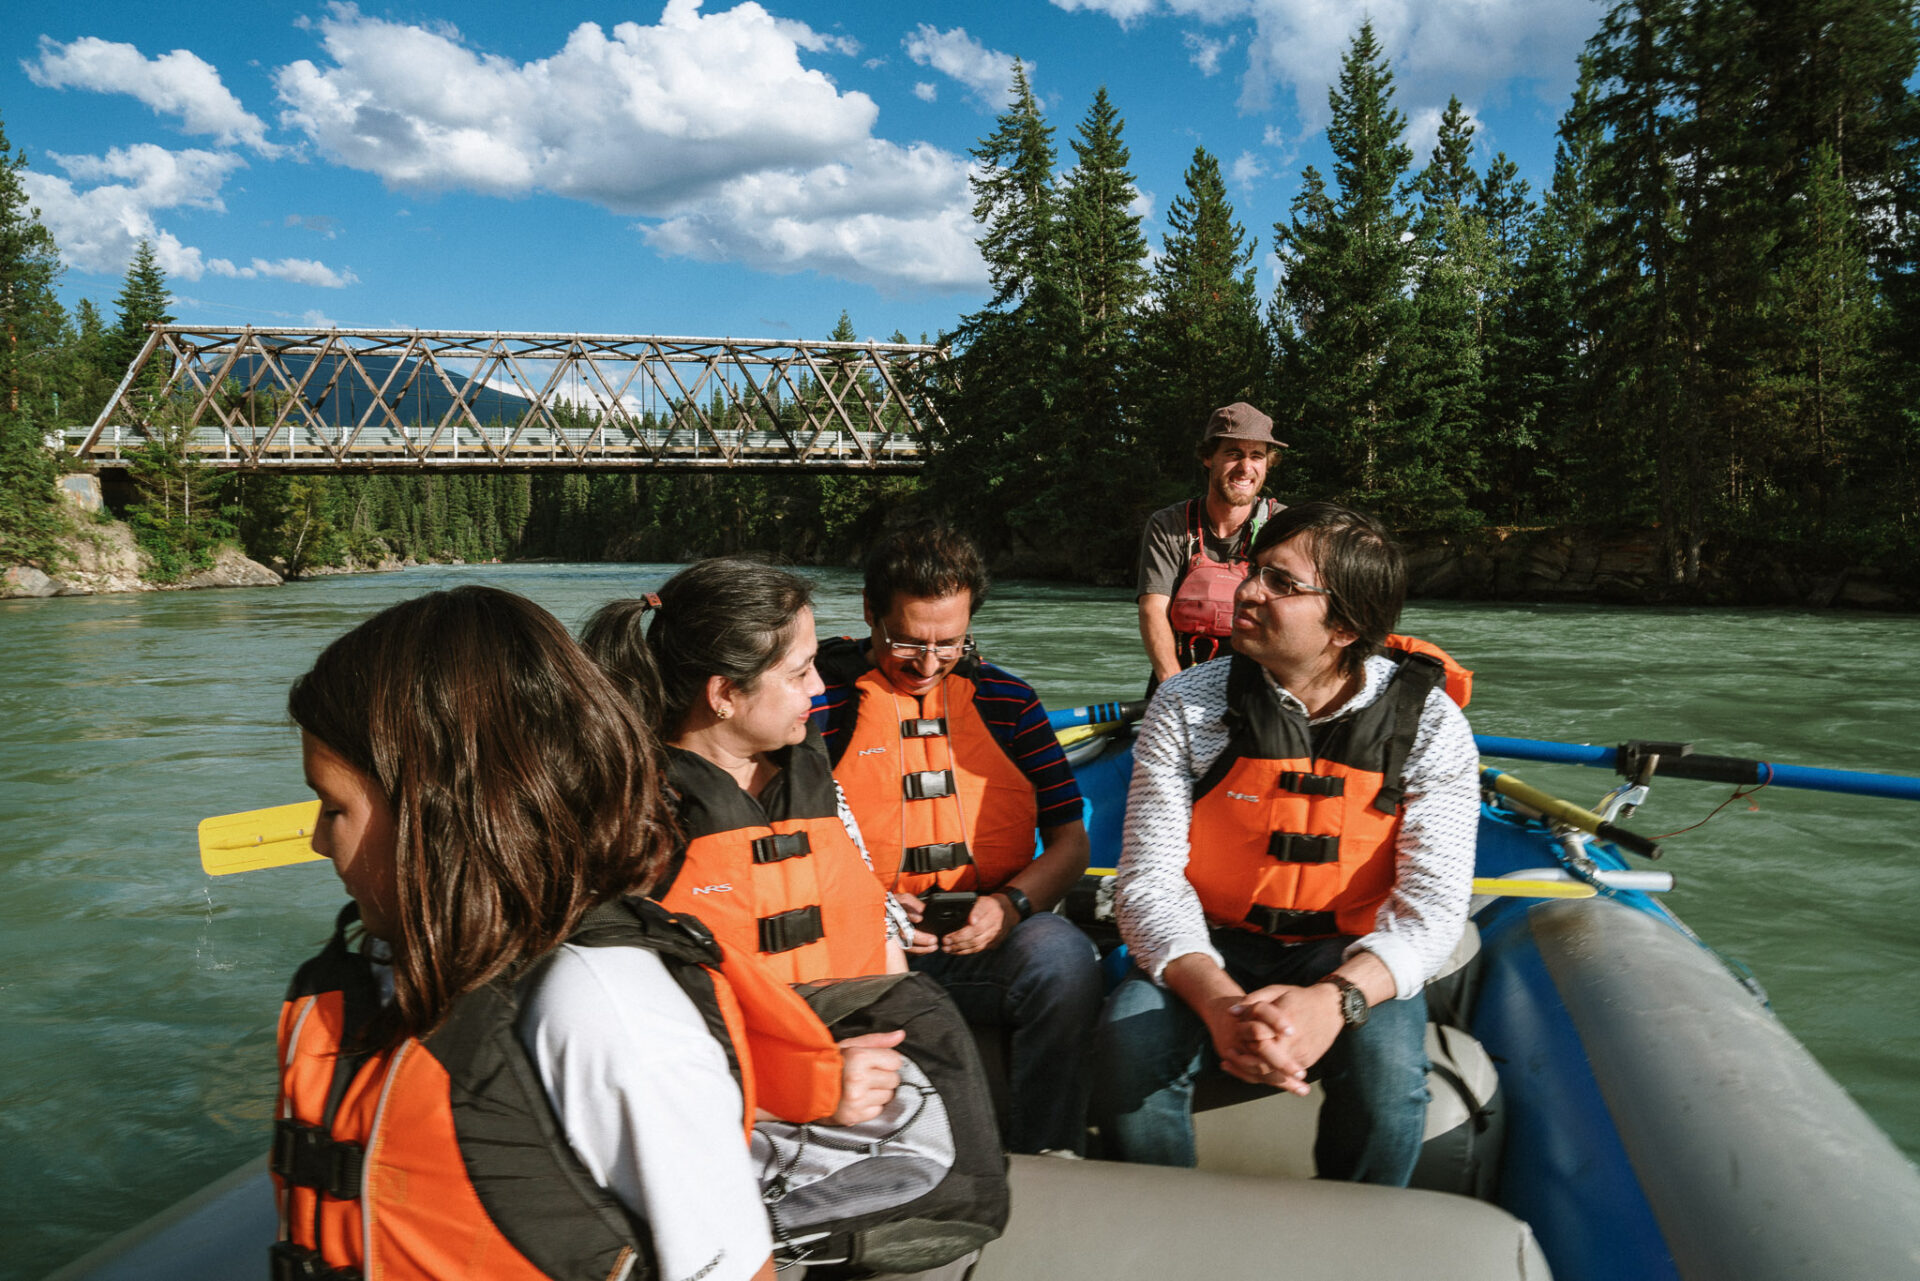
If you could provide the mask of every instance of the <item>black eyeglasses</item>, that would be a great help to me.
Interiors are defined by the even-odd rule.
[[[931,644],[893,640],[882,623],[877,623],[877,627],[883,640],[895,658],[905,661],[914,661],[926,655],[938,662],[948,662],[966,657],[974,653],[976,648],[973,637],[968,632],[959,643]]]
[[[1326,588],[1302,583],[1283,571],[1269,566],[1255,565],[1250,567],[1249,578],[1257,581],[1265,592],[1276,597],[1284,597],[1296,594],[1314,594],[1330,597],[1334,594]]]

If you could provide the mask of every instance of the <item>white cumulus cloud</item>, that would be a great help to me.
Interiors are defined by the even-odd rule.
[[[129,94],[159,114],[177,116],[184,132],[210,136],[218,146],[246,146],[265,157],[279,156],[284,149],[265,140],[265,122],[248,111],[224,85],[216,68],[188,50],[177,50],[148,59],[132,44],[111,42],[95,37],[83,37],[64,44],[42,35],[37,59],[22,64],[30,79],[40,87]]]
[[[579,25],[550,56],[523,62],[475,51],[451,26],[411,24],[365,15],[351,4],[334,4],[316,24],[325,57],[294,62],[275,73],[283,126],[305,135],[326,157],[407,190],[462,190],[507,197],[545,192],[647,219],[641,230],[660,251],[786,270],[813,269],[878,283],[979,287],[985,276],[972,242],[962,160],[930,146],[898,146],[873,136],[879,109],[863,92],[839,90],[827,75],[802,64],[801,52],[854,54],[856,43],[774,16],[753,0],[704,14],[699,0],[669,0],[657,24]],[[964,228],[964,251],[951,241]]]
[[[237,267],[226,259],[210,259],[206,269],[214,274],[239,279],[274,278],[305,285],[328,288],[341,288],[359,281],[352,271],[336,271],[318,260],[286,258],[271,262],[255,257],[249,266]]]
[[[1183,34],[1183,42],[1189,53],[1189,59],[1201,72],[1203,76],[1212,77],[1219,72],[1221,55],[1233,48],[1238,39],[1238,35],[1230,36],[1224,40],[1216,40],[1195,32],[1190,31]]]
[[[157,225],[153,211],[185,207],[223,211],[220,190],[230,172],[245,165],[237,155],[196,150],[172,151],[150,144],[139,144],[97,156],[51,155],[67,177],[25,169],[19,176],[32,204],[40,210],[41,220],[53,235],[65,262],[86,271],[110,275],[124,270],[140,239],[152,241],[158,264],[168,275],[197,281],[206,269],[200,252]]]
[[[968,202],[966,164],[952,154],[924,144],[903,148],[883,140],[872,140],[850,159],[801,172],[770,170],[740,176],[698,207],[640,229],[658,251],[711,261],[729,261],[780,274],[809,268],[892,291],[915,287],[950,289],[979,287],[982,274]]]
[[[930,103],[937,101],[938,93],[937,85],[931,82],[915,82],[913,89],[914,95],[922,101]]]
[[[89,273],[112,275],[124,271],[141,239],[153,243],[157,265],[172,278],[195,282],[207,273],[245,279],[273,277],[304,284],[336,287],[356,282],[354,276],[313,260],[283,259],[275,263],[256,258],[248,267],[237,267],[227,259],[208,257],[157,223],[155,211],[188,208],[224,212],[221,190],[230,174],[246,164],[238,155],[197,150],[171,151],[152,144],[138,144],[96,156],[51,154],[66,177],[30,170],[20,171],[20,180],[67,263]]]
[[[1240,106],[1249,112],[1267,109],[1277,91],[1291,92],[1300,119],[1311,129],[1326,123],[1328,89],[1337,79],[1341,60],[1361,22],[1369,19],[1395,74],[1397,108],[1445,102],[1450,94],[1478,98],[1515,80],[1547,80],[1542,89],[1556,98],[1572,84],[1576,55],[1597,21],[1589,0],[1370,0],[1364,7],[1337,0],[1051,0],[1058,9],[1101,13],[1126,26],[1160,15],[1217,25],[1249,24]]]
[[[1230,177],[1236,186],[1247,187],[1266,176],[1269,171],[1265,163],[1252,151],[1242,151],[1232,165],[1230,171]]]
[[[937,71],[957,81],[970,91],[980,105],[990,110],[998,110],[1007,104],[1011,96],[1013,55],[988,48],[960,27],[943,32],[929,24],[921,23],[903,41],[903,46],[914,63]],[[1031,82],[1034,63],[1025,64]]]

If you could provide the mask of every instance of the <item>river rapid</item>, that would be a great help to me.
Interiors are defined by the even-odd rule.
[[[433,568],[313,580],[273,590],[135,594],[0,602],[0,1239],[0,1281],[37,1277],[263,1150],[271,1106],[274,1015],[292,969],[323,942],[343,894],[324,862],[214,879],[199,869],[194,828],[202,817],[306,799],[285,690],[328,640],[384,605],[432,589],[479,581],[526,593],[576,629],[601,601],[657,588],[675,566],[512,565]],[[1920,776],[1920,684],[1913,679],[1920,618],[1852,613],[1433,603],[1410,607],[1400,630],[1439,642],[1478,673],[1470,718],[1481,733],[1613,744],[1631,738],[1692,740],[1701,752]],[[1666,843],[1675,910],[1722,952],[1750,967],[1785,1022],[1910,1156],[1920,1156],[1920,845],[1911,836],[1920,808],[1910,803],[1768,789]],[[1011,581],[997,586],[975,627],[984,654],[1032,681],[1050,708],[1137,695],[1144,678],[1130,594],[1116,590]],[[1655,836],[1698,821],[1729,795],[1725,785],[1661,781],[1631,827]],[[860,631],[859,580],[850,571],[815,571],[822,634]],[[1501,762],[1545,789],[1590,805],[1612,782],[1603,771]]]

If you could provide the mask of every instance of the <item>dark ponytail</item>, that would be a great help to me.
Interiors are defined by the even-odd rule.
[[[592,615],[582,633],[582,645],[665,741],[676,737],[693,707],[702,701],[708,678],[721,675],[742,692],[750,692],[786,649],[795,619],[812,601],[810,581],[760,562],[716,557],[691,564],[664,584],[657,595],[610,602]],[[654,613],[642,639],[642,626],[648,612]]]

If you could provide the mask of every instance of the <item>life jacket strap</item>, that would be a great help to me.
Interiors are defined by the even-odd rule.
[[[1303,864],[1325,864],[1338,862],[1340,837],[1332,835],[1317,835],[1277,832],[1271,835],[1268,850],[1269,856],[1280,862]]]
[[[752,857],[755,864],[767,864],[810,854],[811,850],[809,834],[805,830],[757,838],[751,842]]]
[[[776,954],[810,944],[824,937],[821,908],[817,904],[757,919],[761,953]]]
[[[964,840],[909,847],[903,851],[901,871],[913,875],[933,874],[968,865],[974,861]]]
[[[909,800],[937,799],[955,795],[956,789],[952,770],[936,770],[908,773],[903,776],[902,784],[904,797]]]
[[[359,1270],[351,1268],[336,1268],[327,1264],[318,1251],[287,1241],[273,1243],[269,1252],[269,1281],[360,1281],[362,1275]]]
[[[1256,904],[1248,912],[1245,922],[1265,934],[1277,937],[1311,937],[1338,934],[1336,915],[1329,911],[1309,911],[1282,909]]]
[[[1344,794],[1345,778],[1340,776],[1325,776],[1306,771],[1282,771],[1278,777],[1277,790],[1296,794],[1323,796],[1340,796]]]
[[[275,1123],[270,1158],[270,1170],[291,1186],[315,1189],[334,1199],[356,1199],[360,1196],[365,1152],[361,1145],[335,1140],[324,1128],[282,1118]]]
[[[901,735],[906,738],[943,737],[948,733],[947,720],[944,716],[933,718],[911,718],[901,720]]]

